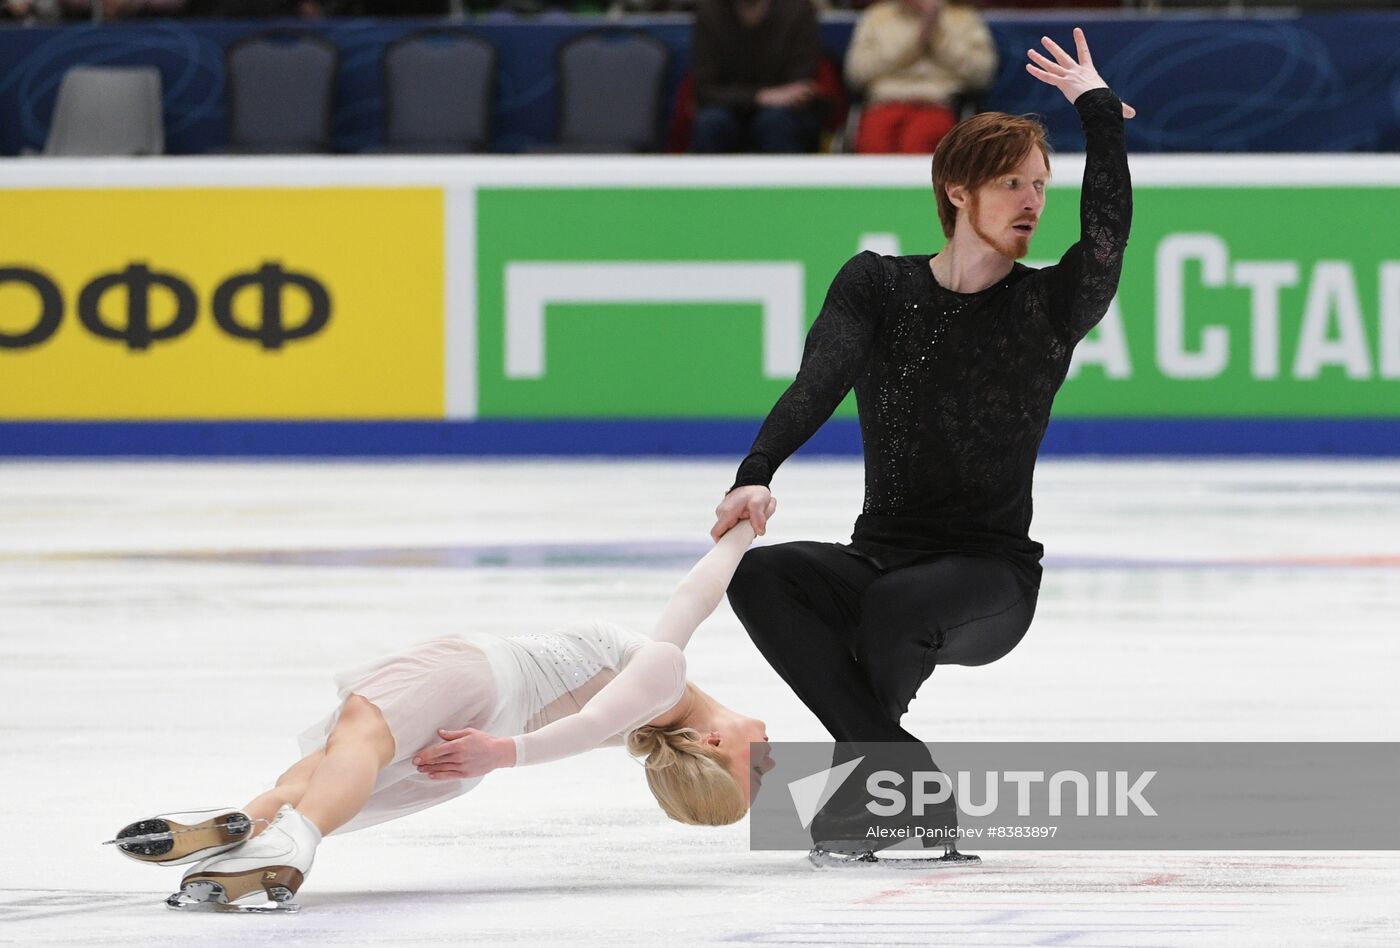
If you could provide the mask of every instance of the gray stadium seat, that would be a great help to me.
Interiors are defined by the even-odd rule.
[[[333,44],[309,34],[270,33],[249,37],[231,47],[227,56],[229,95],[229,136],[227,152],[260,154],[329,152],[331,148],[332,103],[339,54]]]
[[[490,141],[490,121],[497,57],[493,44],[458,31],[431,31],[411,35],[391,44],[385,52],[384,67],[386,125],[385,150],[393,152],[442,153],[480,151]]]
[[[154,67],[78,67],[68,69],[62,80],[43,154],[50,156],[113,156],[158,155],[164,151],[161,73]]]
[[[663,42],[645,33],[604,31],[576,37],[562,45],[557,56],[561,99],[559,132],[557,144],[539,150],[598,153],[655,151],[659,149],[662,102],[670,52]]]

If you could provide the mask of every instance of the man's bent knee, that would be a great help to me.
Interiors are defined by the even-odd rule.
[[[738,609],[743,602],[750,601],[753,595],[766,595],[766,587],[775,579],[774,547],[756,547],[748,550],[739,562],[728,587],[728,593],[731,603]]]

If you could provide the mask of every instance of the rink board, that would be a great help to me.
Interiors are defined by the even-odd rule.
[[[834,272],[855,252],[928,253],[940,246],[924,158],[427,158],[76,160],[0,163],[0,201],[9,225],[0,237],[0,451],[12,454],[731,454],[744,450],[759,420],[796,374],[804,337]],[[1135,223],[1119,292],[1102,324],[1082,343],[1056,405],[1048,452],[1400,454],[1400,255],[1378,238],[1400,214],[1400,167],[1373,157],[1134,157]],[[1057,156],[1048,208],[1027,263],[1046,266],[1077,237],[1082,155]],[[850,398],[815,450],[858,453]]]

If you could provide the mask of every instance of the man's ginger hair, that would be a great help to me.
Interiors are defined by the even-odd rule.
[[[944,237],[953,237],[957,208],[946,193],[950,186],[960,185],[974,192],[990,181],[1013,170],[1035,148],[1039,148],[1048,170],[1051,151],[1046,135],[1046,130],[1037,117],[1029,115],[1017,116],[999,112],[985,112],[973,116],[955,126],[939,143],[932,159],[932,182]]]

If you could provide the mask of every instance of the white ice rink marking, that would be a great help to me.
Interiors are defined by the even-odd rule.
[[[327,841],[303,893],[300,915],[267,919],[175,915],[159,905],[180,873],[135,865],[97,845],[121,824],[150,811],[243,802],[291,761],[293,735],[331,706],[330,672],[400,644],[451,631],[525,631],[595,614],[644,630],[709,526],[707,515],[733,472],[730,463],[438,463],[413,464],[2,464],[0,475],[0,747],[9,840],[0,850],[0,945],[224,945],[659,944],[1028,945],[1393,945],[1400,921],[1400,860],[1394,853],[987,853],[981,868],[917,873],[815,873],[797,855],[748,852],[746,826],[707,831],[667,823],[620,751],[493,775],[467,797],[395,823]],[[914,732],[945,740],[1397,740],[1394,683],[1400,676],[1400,463],[1100,463],[1059,461],[1040,465],[1034,534],[1049,550],[1036,625],[1012,655],[984,669],[938,669],[905,719]],[[764,718],[776,739],[821,739],[819,726],[756,655],[733,615],[722,607],[690,648],[693,676],[728,703]],[[783,467],[775,486],[782,505],[768,540],[845,538],[859,505],[859,465],[799,460]],[[668,565],[611,560],[598,552],[650,549]],[[527,557],[552,548],[595,551],[566,564]],[[439,561],[493,547],[525,559]],[[299,561],[303,551],[338,553],[340,562]]]

